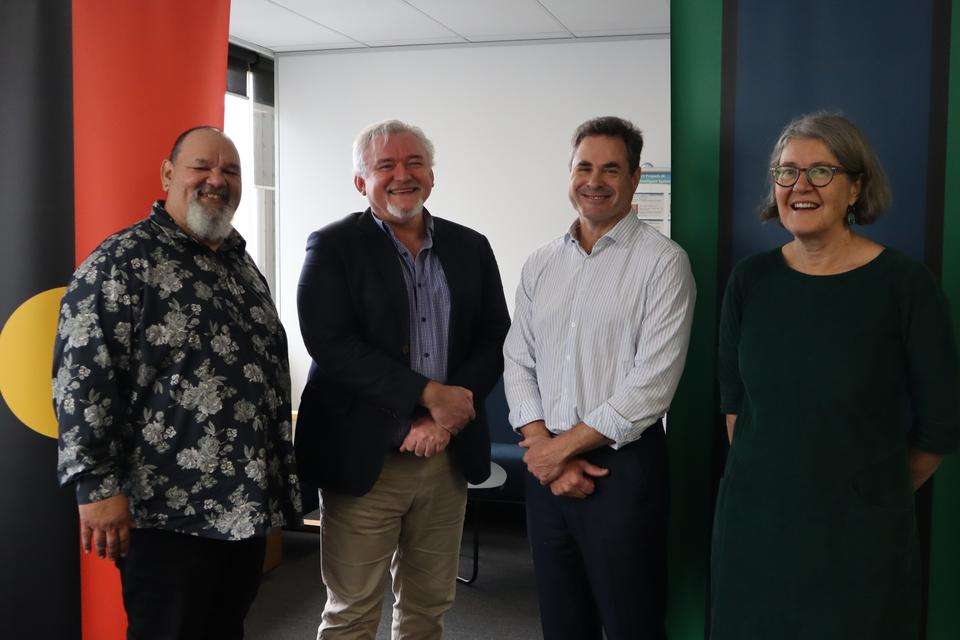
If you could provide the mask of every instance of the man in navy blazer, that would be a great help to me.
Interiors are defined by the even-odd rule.
[[[296,437],[297,463],[304,482],[321,488],[321,572],[328,593],[318,639],[374,638],[380,618],[383,579],[390,570],[395,598],[392,638],[440,638],[443,613],[453,605],[467,482],[479,483],[489,475],[490,444],[482,402],[502,374],[502,344],[510,323],[497,264],[486,237],[466,227],[432,216],[423,206],[434,185],[432,144],[419,128],[394,120],[372,124],[359,134],[353,148],[356,189],[366,196],[371,206],[311,234],[298,289],[298,306],[302,337],[313,360],[300,405]]]

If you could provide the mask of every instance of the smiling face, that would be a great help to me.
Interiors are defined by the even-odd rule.
[[[781,223],[793,236],[799,238],[829,235],[843,230],[848,207],[857,201],[861,187],[859,178],[853,179],[847,174],[838,172],[826,187],[815,187],[810,184],[805,173],[801,173],[797,182],[791,187],[774,186],[776,202]],[[808,138],[795,138],[786,143],[778,164],[804,169],[817,165],[840,166],[839,161],[821,140]]]
[[[178,225],[206,244],[217,246],[230,233],[232,217],[239,203],[242,191],[239,155],[233,143],[223,133],[210,129],[202,129],[189,134],[183,141],[175,159],[163,161],[161,169],[162,185],[167,194],[165,208]]]
[[[632,175],[629,171],[626,146],[620,138],[601,135],[584,137],[578,146],[571,161],[571,170],[568,197],[584,221],[597,225],[623,218],[630,210],[633,196],[640,178],[639,167]]]
[[[421,142],[414,134],[407,132],[374,137],[364,153],[364,175],[355,175],[355,187],[367,197],[372,211],[379,219],[401,223],[412,219],[421,213],[423,205],[431,193],[434,182],[434,176],[427,151]]]

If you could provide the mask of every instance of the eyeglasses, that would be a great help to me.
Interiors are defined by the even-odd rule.
[[[804,168],[789,166],[779,166],[771,168],[771,173],[776,184],[786,188],[793,187],[798,181],[801,173],[805,173],[809,184],[818,188],[827,186],[833,179],[836,173],[853,174],[842,167],[823,165],[815,165],[810,167]]]

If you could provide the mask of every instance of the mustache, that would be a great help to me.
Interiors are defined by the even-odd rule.
[[[396,182],[389,184],[386,190],[389,191],[393,191],[399,189],[418,188],[422,189],[421,183],[417,180],[411,178],[405,182],[399,183]]]
[[[225,186],[220,188],[210,187],[207,184],[196,189],[195,194],[196,198],[202,195],[216,195],[225,200],[229,199],[230,192],[228,187]]]
[[[606,195],[613,195],[613,190],[608,188],[591,189],[589,188],[582,188],[577,191],[581,194],[589,196]]]

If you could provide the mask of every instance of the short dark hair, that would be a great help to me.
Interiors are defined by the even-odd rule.
[[[634,174],[639,167],[641,151],[643,147],[643,140],[642,133],[631,121],[614,116],[604,116],[588,120],[577,127],[572,140],[572,146],[571,161],[579,145],[584,138],[591,136],[607,136],[621,139],[626,147],[629,173]]]
[[[223,135],[223,130],[212,125],[199,125],[190,128],[182,132],[176,139],[170,152],[169,157],[170,162],[175,162],[179,153],[183,143],[188,136],[193,133],[200,130],[210,130]]]
[[[770,158],[771,169],[777,165],[786,146],[792,139],[812,139],[821,141],[849,174],[852,180],[860,180],[860,195],[850,209],[856,224],[863,225],[871,224],[890,207],[891,195],[888,181],[876,155],[863,134],[849,119],[837,112],[824,110],[801,115],[786,125],[773,148]],[[770,189],[760,211],[760,218],[764,221],[774,219],[779,221],[779,211],[776,203],[775,186],[771,178]]]

